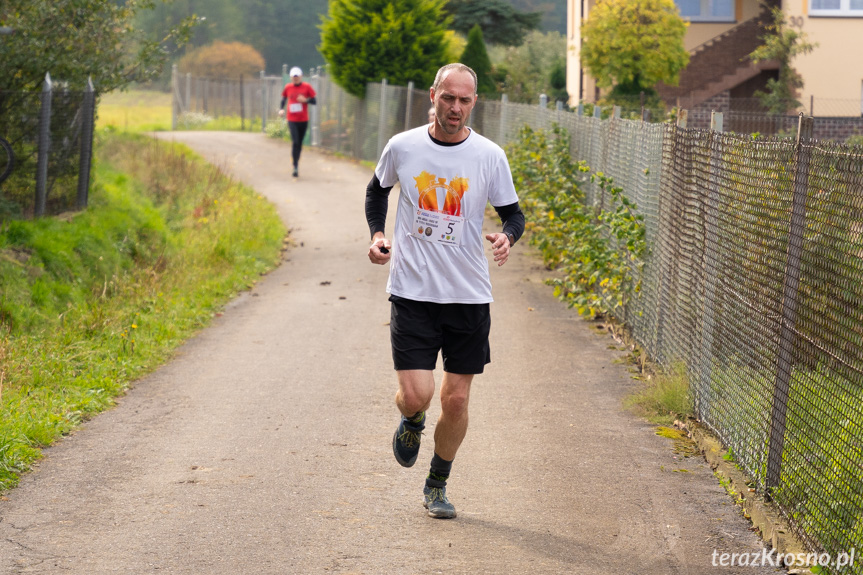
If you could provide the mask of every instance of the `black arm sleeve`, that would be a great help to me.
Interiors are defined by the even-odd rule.
[[[316,97],[312,97],[308,99],[307,103],[310,104],[316,104]]]
[[[283,97],[280,104],[280,109],[283,109],[285,106],[287,99],[286,97]]]
[[[388,199],[392,186],[386,188],[382,187],[377,175],[373,175],[373,177],[367,186],[365,204],[365,211],[371,237],[376,233],[385,231],[385,225],[388,208]]]
[[[525,217],[519,206],[518,202],[504,206],[494,206],[503,223],[503,232],[507,234],[512,234],[517,242],[522,235],[525,227]]]

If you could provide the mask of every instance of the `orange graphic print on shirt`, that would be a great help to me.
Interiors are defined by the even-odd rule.
[[[416,182],[419,195],[418,205],[420,209],[458,216],[462,215],[461,205],[463,196],[468,189],[469,183],[467,178],[453,178],[448,185],[445,179],[423,171],[419,176],[414,178]]]

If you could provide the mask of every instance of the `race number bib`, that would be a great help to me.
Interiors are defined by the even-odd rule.
[[[418,209],[413,224],[412,235],[419,239],[441,245],[459,246],[464,225],[465,218],[463,217]]]
[[[303,107],[302,103],[296,102],[294,103],[290,103],[289,106],[289,110],[291,113],[295,113],[302,112],[303,108]]]

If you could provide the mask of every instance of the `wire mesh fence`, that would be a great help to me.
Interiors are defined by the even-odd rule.
[[[175,64],[172,73],[172,130],[199,129],[218,119],[226,119],[230,122],[219,124],[226,129],[255,130],[266,131],[268,122],[279,121],[278,111],[285,80],[282,76],[266,76],[262,73],[258,76],[239,76],[235,78],[208,78],[179,73]]]
[[[573,158],[612,177],[644,215],[649,250],[642,269],[642,290],[620,314],[646,351],[661,364],[683,364],[689,374],[696,416],[717,434],[760,493],[769,495],[811,550],[839,555],[863,545],[863,148],[812,139],[812,119],[782,126],[798,138],[760,138],[714,130],[590,116],[503,101],[479,101],[470,126],[502,146],[512,142],[523,125],[542,130],[556,123],[568,129]],[[354,99],[321,77],[320,81],[331,96],[320,100],[322,147],[373,162],[389,137],[400,131],[426,122],[427,90],[409,91],[384,84],[370,85],[366,100]],[[601,188],[584,181],[585,200],[601,207],[608,199]],[[846,572],[863,573],[863,566],[849,566]]]
[[[46,79],[42,92],[0,92],[0,136],[10,143],[14,156],[13,169],[8,178],[0,184],[0,221],[13,218],[53,215],[82,208],[87,205],[92,155],[95,94],[91,84],[85,91],[70,91]]]

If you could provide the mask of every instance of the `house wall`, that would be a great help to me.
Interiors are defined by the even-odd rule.
[[[595,4],[595,0],[567,0],[567,91],[570,97],[569,106],[576,107],[580,101],[591,102],[595,101],[596,84],[593,78],[586,73],[582,74],[580,59],[581,33],[581,24],[588,16],[591,7]]]
[[[581,23],[588,18],[591,8],[596,4],[596,0],[567,0],[567,90],[570,96],[570,106],[576,106],[580,100],[591,103],[597,101],[597,90],[595,80],[587,74],[582,72],[580,63]],[[685,50],[691,50],[732,28],[742,21],[756,16],[760,9],[760,0],[736,0],[735,10],[736,22],[722,23],[691,23],[684,39]]]
[[[710,23],[690,22],[684,41],[684,46],[687,51],[691,51],[748,19],[756,17],[760,11],[760,4],[759,0],[737,0],[735,7],[735,22],[723,23]]]
[[[567,0],[567,24],[566,33],[567,43],[566,66],[566,88],[569,95],[569,106],[575,107],[581,98],[581,68],[579,60],[579,49],[581,40],[580,25],[582,17],[581,12],[581,0]]]
[[[797,57],[793,64],[803,78],[804,86],[798,98],[806,110],[811,111],[817,116],[861,116],[863,112],[863,58],[858,58],[863,51],[863,18],[811,17],[808,13],[808,0],[784,0],[781,5],[790,24],[807,35],[809,41],[819,44],[811,54]],[[587,17],[596,0],[567,0],[567,89],[570,95],[570,105],[576,106],[579,101],[592,102],[596,100],[596,82],[586,74],[582,74],[580,63],[581,23]],[[741,22],[757,16],[760,10],[759,0],[735,0],[736,23],[690,23],[684,43],[687,50],[692,50]]]
[[[792,64],[803,78],[804,86],[798,99],[808,112],[814,97],[814,116],[861,116],[863,112],[863,60],[859,56],[863,51],[863,18],[813,17],[808,15],[808,0],[785,0],[782,5],[788,21],[795,29],[805,33],[809,42],[818,44],[810,54],[797,57]]]

